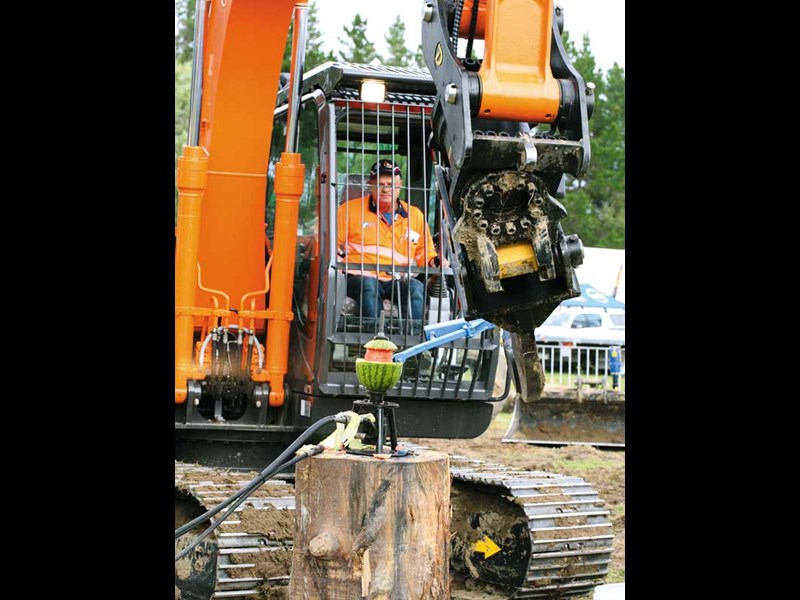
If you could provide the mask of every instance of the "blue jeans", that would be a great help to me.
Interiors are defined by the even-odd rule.
[[[410,288],[411,319],[422,319],[424,308],[424,284],[417,279],[413,278],[397,281],[381,281],[373,277],[354,275],[349,275],[347,281],[347,295],[356,300],[360,299],[361,317],[377,318],[383,307],[384,298],[392,300],[400,307],[400,314],[404,315],[407,308],[408,297]],[[398,299],[397,286],[392,297],[392,287],[396,282],[401,294]]]

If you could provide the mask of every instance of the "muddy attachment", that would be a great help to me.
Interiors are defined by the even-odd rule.
[[[504,348],[507,365],[510,369],[514,388],[520,398],[526,402],[530,402],[539,399],[545,387],[545,375],[534,337],[532,332],[521,331],[516,333],[506,332],[503,337]]]
[[[538,400],[526,402],[518,393],[515,401],[511,423],[503,438],[503,442],[543,445],[588,445],[600,447],[625,448],[625,394],[600,386],[589,386],[580,381],[573,387],[547,385]]]

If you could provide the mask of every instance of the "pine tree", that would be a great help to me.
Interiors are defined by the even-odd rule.
[[[332,51],[324,52],[322,48],[322,35],[319,29],[318,15],[318,8],[315,0],[311,0],[308,5],[308,10],[306,26],[306,38],[304,64],[304,72],[308,72],[315,67],[327,61],[333,61],[335,58]],[[294,22],[292,19],[289,30],[281,68],[281,72],[289,72],[291,65],[291,53]]]
[[[414,54],[414,61],[416,66],[421,69],[428,69],[425,59],[422,44],[420,44]]]
[[[368,64],[379,58],[373,43],[368,40],[366,34],[367,20],[363,19],[360,14],[356,14],[351,24],[350,28],[344,27],[344,32],[347,36],[347,39],[338,38],[343,47],[339,52],[339,57],[346,62]]]
[[[196,0],[175,0],[176,29],[175,44],[175,58],[181,62],[190,61],[192,58],[194,31],[196,4]]]
[[[325,52],[322,47],[322,34],[319,27],[317,1],[311,0],[309,4],[309,12],[307,26],[307,37],[305,63],[305,70],[307,71],[328,61],[334,61],[335,57],[333,52],[329,50]]]
[[[414,58],[413,53],[406,47],[406,28],[399,15],[397,15],[395,21],[389,28],[387,33],[384,37],[388,47],[389,53],[388,57],[382,60],[383,64],[390,66],[401,67],[410,67]]]
[[[564,203],[570,215],[561,222],[566,233],[578,233],[585,245],[610,248],[625,248],[625,82],[624,69],[615,63],[606,73],[597,67],[595,59],[591,52],[589,35],[584,35],[579,51],[565,31],[564,36],[565,48],[573,65],[586,82],[594,82],[594,112],[588,124],[591,138],[591,158],[588,170],[583,179],[567,178],[567,193]]]

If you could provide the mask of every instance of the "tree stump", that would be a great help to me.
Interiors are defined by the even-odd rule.
[[[420,451],[418,455],[385,459],[340,453],[325,453],[300,462],[296,470],[296,523],[289,600],[450,600],[449,562],[450,542],[450,477],[448,455],[440,452]]]

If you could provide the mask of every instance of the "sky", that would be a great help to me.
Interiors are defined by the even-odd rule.
[[[333,50],[336,55],[340,46],[339,37],[344,37],[343,26],[350,26],[355,15],[360,14],[367,22],[367,33],[370,40],[374,43],[379,54],[388,54],[384,38],[385,33],[399,14],[406,26],[407,46],[415,50],[421,42],[421,16],[423,0],[316,0],[319,28],[323,35],[323,50]],[[584,33],[589,33],[590,47],[599,67],[606,71],[616,62],[624,68],[625,60],[625,0],[556,0],[556,4],[561,5],[564,10],[565,29],[570,33],[570,38],[579,45]]]

